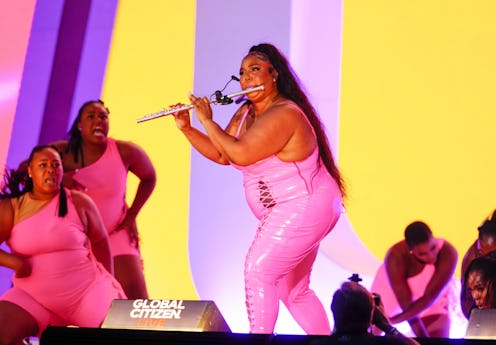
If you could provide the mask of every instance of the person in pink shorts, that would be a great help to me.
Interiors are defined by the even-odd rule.
[[[226,129],[222,129],[213,119],[209,100],[191,95],[190,100],[206,133],[192,127],[188,110],[178,110],[174,115],[177,126],[194,147],[207,158],[219,164],[231,164],[243,173],[245,191],[248,204],[259,222],[255,237],[246,256],[244,273],[245,279],[246,303],[251,333],[273,333],[278,314],[279,301],[283,302],[298,323],[307,334],[330,335],[329,319],[321,302],[309,287],[311,270],[321,241],[334,227],[343,209],[344,182],[333,159],[323,127],[315,110],[300,87],[299,82],[286,59],[274,45],[264,43],[252,47],[242,62],[240,70],[240,83],[243,90],[263,86],[262,90],[247,93],[247,99],[233,116]]]
[[[59,326],[99,327],[103,321],[113,300],[126,298],[121,286],[113,276],[113,266],[107,234],[96,206],[90,198],[82,193],[60,187],[63,173],[60,155],[55,148],[48,146],[39,146],[34,148],[29,158],[27,171],[14,170],[6,173],[0,195],[0,243],[6,242],[11,252],[0,251],[0,264],[14,271],[13,286],[0,297],[0,344],[19,344],[25,338],[32,336],[39,336],[48,325]]]
[[[65,174],[63,181],[64,186],[81,191],[90,196],[97,206],[109,235],[111,250],[114,260],[115,275],[130,299],[144,299],[148,298],[146,283],[143,271],[143,264],[139,247],[139,238],[136,219],[140,211],[154,190],[156,179],[155,169],[147,154],[137,145],[131,142],[119,140],[108,137],[109,127],[109,111],[101,100],[91,100],[84,103],[80,108],[77,116],[69,132],[69,139],[53,143],[62,154],[62,160]],[[132,172],[140,181],[132,203],[128,208],[126,201],[126,193],[128,172]]]

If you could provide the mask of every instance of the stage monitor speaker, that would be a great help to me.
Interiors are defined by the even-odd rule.
[[[138,299],[134,300],[114,300],[101,327],[108,329],[129,329],[152,330],[167,330],[197,332],[231,332],[230,328],[224,319],[216,305],[213,301],[177,300]]]
[[[496,309],[473,309],[470,315],[465,337],[465,339],[496,339]]]

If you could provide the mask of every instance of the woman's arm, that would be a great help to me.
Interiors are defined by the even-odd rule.
[[[407,281],[407,263],[403,257],[402,253],[399,247],[401,244],[397,244],[391,248],[386,255],[385,262],[386,269],[390,285],[403,312],[409,308],[412,303],[412,293]],[[412,329],[417,336],[428,336],[426,329],[421,320],[416,315],[412,315],[407,319]],[[390,317],[390,321],[393,323],[398,323],[405,320],[398,317],[404,313],[402,313]]]
[[[71,190],[72,197],[82,223],[86,231],[85,231],[91,244],[92,251],[97,260],[112,274],[114,273],[113,268],[113,260],[110,249],[108,235],[98,210],[92,199],[85,194],[74,190]]]
[[[212,118],[211,108],[207,98],[197,98],[192,95],[190,99],[195,107],[198,118],[204,127],[210,140],[215,147],[227,157],[229,161],[239,165],[250,165],[260,160],[279,153],[283,150],[291,139],[303,120],[302,115],[297,109],[286,105],[281,105],[273,106],[262,115],[257,117],[252,126],[238,138],[226,133]]]
[[[0,265],[11,269],[15,271],[15,275],[20,278],[29,276],[31,273],[31,267],[27,260],[19,256],[5,251],[0,249]],[[0,244],[6,241],[10,236],[13,227],[14,221],[14,211],[10,199],[6,199],[0,201]]]
[[[400,322],[405,320],[409,320],[413,317],[415,317],[421,312],[432,305],[441,292],[451,279],[455,270],[458,256],[456,250],[449,242],[445,241],[443,246],[439,252],[435,267],[435,272],[426,287],[423,295],[405,308],[404,308],[402,313],[394,316],[391,320],[395,322]]]
[[[56,147],[59,152],[63,155],[63,154],[66,150],[68,145],[68,141],[66,140],[60,140],[52,143],[49,145]]]
[[[228,165],[229,161],[222,153],[212,142],[208,136],[194,127],[190,127],[189,129],[182,131],[184,135],[195,149],[201,154],[205,157],[214,162],[224,165]]]
[[[119,230],[124,227],[128,229],[133,238],[138,239],[138,235],[136,225],[136,218],[142,208],[154,190],[156,183],[156,173],[153,164],[143,149],[134,143],[121,141],[117,141],[117,145],[122,159],[124,163],[133,174],[140,180],[132,203],[128,210],[124,219],[118,227]]]
[[[176,125],[193,147],[201,154],[208,159],[216,163],[224,165],[228,165],[229,163],[228,159],[215,147],[210,139],[207,135],[195,128],[191,124],[191,120],[190,113],[188,110],[184,110],[173,114],[175,121]],[[175,106],[182,106],[179,104]]]

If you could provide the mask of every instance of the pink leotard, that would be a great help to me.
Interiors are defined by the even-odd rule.
[[[107,147],[103,155],[94,163],[74,171],[72,178],[80,185],[79,189],[91,197],[97,206],[99,210],[109,235],[111,248],[113,256],[126,255],[140,255],[136,242],[131,240],[129,232],[125,229],[116,229],[125,216],[128,207],[126,203],[126,187],[128,171],[124,165],[116,144],[115,139],[107,138]]]
[[[329,233],[336,222],[342,210],[342,199],[339,187],[320,160],[318,146],[305,160],[295,162],[283,162],[275,155],[248,166],[233,165],[243,173],[246,198],[251,209],[260,222],[256,234],[245,259],[245,277],[246,301],[251,333],[272,333],[277,319],[279,299],[283,301],[292,315],[307,334],[330,334],[329,320],[321,302],[309,287],[311,269],[317,254],[320,241]],[[246,113],[239,126],[237,136],[246,117]],[[295,107],[301,111],[294,103],[288,102],[289,106]]]
[[[88,239],[72,200],[71,193],[67,190],[68,213],[64,218],[57,217],[59,198],[55,197],[38,212],[14,225],[11,235],[7,242],[12,252],[28,257],[32,268],[31,276],[23,278],[13,277],[13,286],[0,299],[16,304],[32,315],[37,321],[39,328],[39,335],[49,325],[61,326],[72,325],[84,327],[99,327],[114,299],[126,298],[121,286],[114,278],[96,259],[91,252]],[[30,198],[28,193],[13,201],[14,213],[23,207],[24,198]]]
[[[383,263],[379,268],[371,285],[371,291],[380,294],[387,315],[392,316],[401,312],[402,310],[391,287],[385,266]],[[431,306],[427,308],[419,314],[419,317],[424,317],[432,315],[449,315],[450,311],[454,309],[454,304],[457,302],[455,281],[452,279],[443,290]],[[410,288],[412,295],[412,302],[423,296],[427,285],[435,273],[435,266],[431,264],[426,264],[421,272],[414,276],[407,278],[407,282]],[[438,247],[441,248],[444,244],[444,240],[438,237],[437,242]]]

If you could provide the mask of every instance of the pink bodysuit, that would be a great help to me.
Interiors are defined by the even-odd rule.
[[[342,209],[342,199],[339,187],[320,159],[317,146],[310,156],[299,162],[284,162],[274,155],[249,166],[232,165],[243,172],[246,198],[251,209],[260,222],[256,234],[245,259],[245,277],[246,303],[251,333],[272,333],[277,319],[279,299],[283,301],[294,318],[307,334],[330,335],[330,327],[326,312],[317,296],[309,287],[311,269],[317,254],[320,241],[329,233],[337,221]],[[246,117],[247,111],[238,128],[237,136]],[[296,108],[301,111],[294,103],[288,101],[288,105]]]
[[[76,170],[72,173],[72,178],[80,185],[79,189],[91,197],[97,206],[99,210],[106,228],[109,234],[112,256],[127,255],[140,255],[136,242],[131,240],[129,232],[125,229],[118,230],[117,227],[124,218],[128,208],[126,201],[126,187],[128,171],[124,165],[116,144],[115,139],[107,138],[107,147],[104,153],[97,161],[92,164]]]
[[[371,291],[380,294],[387,316],[392,316],[402,312],[402,310],[391,287],[385,266],[383,263],[379,268],[371,285]],[[432,315],[443,315],[448,314],[454,309],[454,305],[457,301],[455,294],[456,292],[455,281],[452,279],[443,290],[434,302],[427,308],[419,314],[421,318]],[[414,276],[407,278],[407,282],[410,288],[412,295],[412,302],[423,296],[427,286],[435,272],[435,266],[432,264],[426,264],[421,272]],[[438,249],[444,245],[444,240],[439,238],[437,240]]]
[[[58,217],[59,197],[55,197],[38,212],[15,224],[7,243],[13,253],[28,257],[32,268],[30,276],[23,278],[13,277],[13,286],[0,299],[16,304],[31,314],[37,320],[40,335],[47,325],[62,326],[72,325],[84,327],[99,327],[106,315],[112,300],[126,298],[121,286],[114,278],[96,259],[91,252],[88,239],[72,200],[70,191],[67,190],[68,214],[62,218]],[[15,213],[20,212],[25,203],[34,202],[27,193],[12,201]]]

